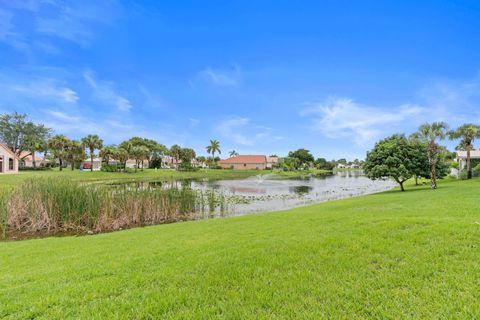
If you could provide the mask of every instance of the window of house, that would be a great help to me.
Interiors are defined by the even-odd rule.
[[[14,160],[11,158],[9,158],[9,170],[14,170]]]

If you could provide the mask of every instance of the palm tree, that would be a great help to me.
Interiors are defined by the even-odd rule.
[[[124,148],[120,147],[114,151],[114,158],[123,165],[123,169],[125,173],[126,170],[126,162],[128,161],[129,157],[129,152]]]
[[[82,144],[78,141],[72,140],[69,144],[67,150],[66,159],[70,162],[71,168],[72,172],[73,171],[75,167],[75,163],[81,162],[85,159],[86,153],[85,155],[85,150]]]
[[[172,146],[169,151],[170,156],[174,158],[175,159],[177,170],[178,168],[178,162],[180,158],[182,150],[182,149],[178,144],[177,146],[176,144]]]
[[[93,165],[94,151],[97,149],[102,149],[103,147],[103,140],[98,137],[100,136],[96,135],[89,135],[81,139],[81,141],[84,147],[89,149],[90,154],[91,166],[91,171],[93,171]]]
[[[137,172],[137,168],[138,168],[140,163],[146,158],[148,157],[149,153],[150,152],[148,148],[144,146],[134,146],[132,149],[131,154],[135,160],[136,164],[135,168],[135,172]],[[143,164],[142,166],[142,172],[143,170]]]
[[[229,152],[229,156],[231,157],[235,157],[239,155],[235,150],[233,150]]]
[[[112,145],[104,147],[102,150],[101,150],[99,155],[102,159],[102,160],[108,164],[111,158],[115,158],[114,157],[116,151],[116,147]]]
[[[206,148],[207,153],[212,154],[212,158],[214,163],[215,163],[215,153],[217,152],[221,155],[220,144],[217,140],[213,139],[214,140],[210,140],[210,146],[209,144]]]
[[[467,153],[467,178],[470,179],[472,178],[471,157],[471,152],[473,149],[473,143],[475,139],[480,138],[480,126],[473,124],[465,124],[448,133],[450,139],[452,140],[461,139],[459,149],[465,150]]]
[[[60,171],[62,171],[63,167],[63,160],[66,158],[70,141],[66,136],[62,135],[58,135],[54,136],[48,140],[48,147],[52,150],[54,157],[58,159],[60,167]]]
[[[420,126],[419,130],[414,136],[426,142],[427,144],[427,152],[430,168],[431,186],[432,190],[437,188],[436,167],[440,150],[441,150],[440,146],[437,144],[437,140],[443,140],[447,135],[448,125],[444,122],[435,122],[431,123],[426,123]]]

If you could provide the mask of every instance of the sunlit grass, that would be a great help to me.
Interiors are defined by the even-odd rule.
[[[74,318],[93,319],[116,318],[156,319],[163,318],[193,319],[204,318],[252,319],[267,318],[338,318],[415,319],[448,318],[471,319],[479,316],[480,224],[479,190],[480,180],[468,181],[443,181],[435,192],[425,187],[409,187],[405,193],[396,191],[332,202],[280,212],[214,220],[196,221],[136,229],[92,236],[54,238],[0,243],[0,319],[57,319]]]

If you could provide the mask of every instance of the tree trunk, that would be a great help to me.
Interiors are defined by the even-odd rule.
[[[93,152],[94,151],[90,150],[91,165],[91,172],[93,172]]]
[[[60,171],[64,170],[63,169],[63,163],[62,158],[59,158]]]
[[[471,161],[471,157],[470,148],[468,148],[467,151],[467,179],[472,179],[473,173],[472,175]]]
[[[136,173],[138,168],[139,163],[140,162],[136,161],[135,169],[135,173]]]
[[[402,182],[399,182],[400,186],[402,192],[405,192],[404,185],[403,186],[404,181],[400,181]]]
[[[74,171],[75,162],[73,160],[71,163],[71,170]]]
[[[36,169],[36,162],[35,155],[35,151],[30,152],[33,154],[31,154],[32,156],[32,160],[33,168]]]
[[[436,189],[437,188],[436,171],[436,165],[435,161],[432,160],[431,169],[431,187],[432,189]]]
[[[434,159],[433,159],[431,147],[432,149],[433,147],[431,144],[428,151],[428,157],[430,166],[431,182],[431,187],[432,189],[436,189],[437,188],[436,175],[436,163]]]

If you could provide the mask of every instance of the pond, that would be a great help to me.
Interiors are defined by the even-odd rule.
[[[386,191],[395,187],[395,183],[389,180],[381,181],[373,181],[365,177],[361,171],[348,171],[344,172],[307,176],[294,179],[285,179],[273,174],[260,175],[242,180],[193,180],[171,181],[147,181],[116,184],[110,184],[117,188],[132,190],[152,190],[157,189],[188,188],[197,192],[208,204],[207,215],[203,210],[199,210],[199,215],[195,219],[208,217],[244,215],[259,212],[279,211],[322,202]]]

